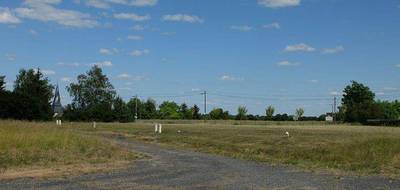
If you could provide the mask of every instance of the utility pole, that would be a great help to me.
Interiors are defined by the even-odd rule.
[[[135,120],[139,119],[138,118],[138,95],[136,95],[135,98]]]
[[[200,94],[204,95],[204,120],[206,120],[207,108],[207,91],[204,91],[204,92]]]
[[[334,100],[333,104],[332,115],[334,121],[336,121],[336,96],[334,96]]]

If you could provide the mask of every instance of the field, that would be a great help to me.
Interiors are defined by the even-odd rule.
[[[129,152],[121,148],[115,144],[101,139],[97,137],[89,136],[74,132],[67,128],[63,127],[57,127],[52,123],[32,123],[16,121],[0,121],[0,178],[29,177],[46,177],[57,176],[90,172],[120,167],[141,156],[141,155]]]
[[[128,161],[140,156],[136,154],[129,153],[110,141],[102,140],[105,136],[109,139],[120,137],[171,146],[181,149],[187,149],[246,160],[251,160],[270,164],[289,165],[295,166],[301,169],[332,172],[333,173],[349,173],[359,175],[375,175],[375,174],[398,177],[400,173],[400,128],[392,128],[340,125],[327,125],[323,123],[266,123],[253,125],[247,123],[213,122],[182,122],[178,124],[163,124],[163,134],[155,134],[153,125],[150,121],[135,123],[98,123],[95,130],[90,123],[64,123],[63,127],[57,127],[52,123],[36,123],[5,121],[0,121],[0,167],[3,171],[34,166],[43,166],[108,163],[112,160]],[[285,135],[286,131],[290,133],[290,138]]]
[[[163,144],[169,146],[183,148],[241,159],[258,161],[273,164],[293,165],[308,170],[320,170],[338,173],[349,173],[360,175],[380,174],[390,176],[398,176],[400,172],[400,128],[390,128],[342,125],[326,125],[322,123],[303,125],[298,123],[276,125],[272,123],[268,125],[238,125],[214,124],[197,122],[190,124],[163,124],[163,134],[156,135],[152,124],[145,123],[133,124],[104,124],[95,130],[88,128],[78,128],[87,132],[111,136],[124,136],[131,139]],[[290,132],[290,137],[285,136],[286,131]]]

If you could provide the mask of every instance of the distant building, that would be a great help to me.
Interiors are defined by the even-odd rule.
[[[325,117],[325,121],[328,122],[333,122],[334,120],[333,114],[331,113],[327,113]]]
[[[52,108],[54,115],[53,117],[61,117],[63,114],[63,108],[61,103],[61,99],[59,91],[59,86],[57,85],[55,92],[54,98],[52,104]]]

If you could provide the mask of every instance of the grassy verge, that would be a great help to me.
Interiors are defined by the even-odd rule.
[[[216,125],[211,126],[183,124],[175,125],[164,125],[163,134],[155,136],[152,125],[146,124],[104,124],[95,131],[91,129],[80,129],[102,134],[119,133],[135,139],[194,149],[203,152],[227,156],[235,158],[279,164],[293,165],[307,169],[326,170],[338,172],[348,172],[361,175],[370,174],[381,174],[391,176],[399,176],[400,172],[400,128],[367,127],[363,126],[304,126],[238,126]],[[289,139],[284,134],[287,130],[290,134]]]
[[[43,176],[43,177],[66,173],[70,174],[72,173],[87,172],[114,167],[121,166],[121,164],[127,164],[129,161],[140,157],[140,155],[129,152],[110,142],[107,142],[96,137],[83,135],[70,130],[65,127],[57,127],[52,123],[37,123],[14,121],[0,121],[0,178],[9,178],[21,176],[30,177]]]

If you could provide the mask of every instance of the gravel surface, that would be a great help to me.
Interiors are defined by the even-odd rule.
[[[369,189],[400,189],[400,180],[391,180],[386,178],[374,176],[374,177],[341,177],[325,174],[319,174],[310,172],[300,171],[290,167],[272,166],[260,163],[239,160],[184,150],[178,150],[162,147],[157,145],[128,141],[120,139],[121,144],[135,151],[144,153],[152,157],[151,159],[137,161],[131,166],[125,169],[107,173],[95,174],[91,174],[61,179],[49,179],[45,180],[27,179],[0,181],[0,189],[96,189],[136,189],[140,190],[153,189],[270,189],[303,189],[307,190],[322,189],[358,189],[362,190]]]

